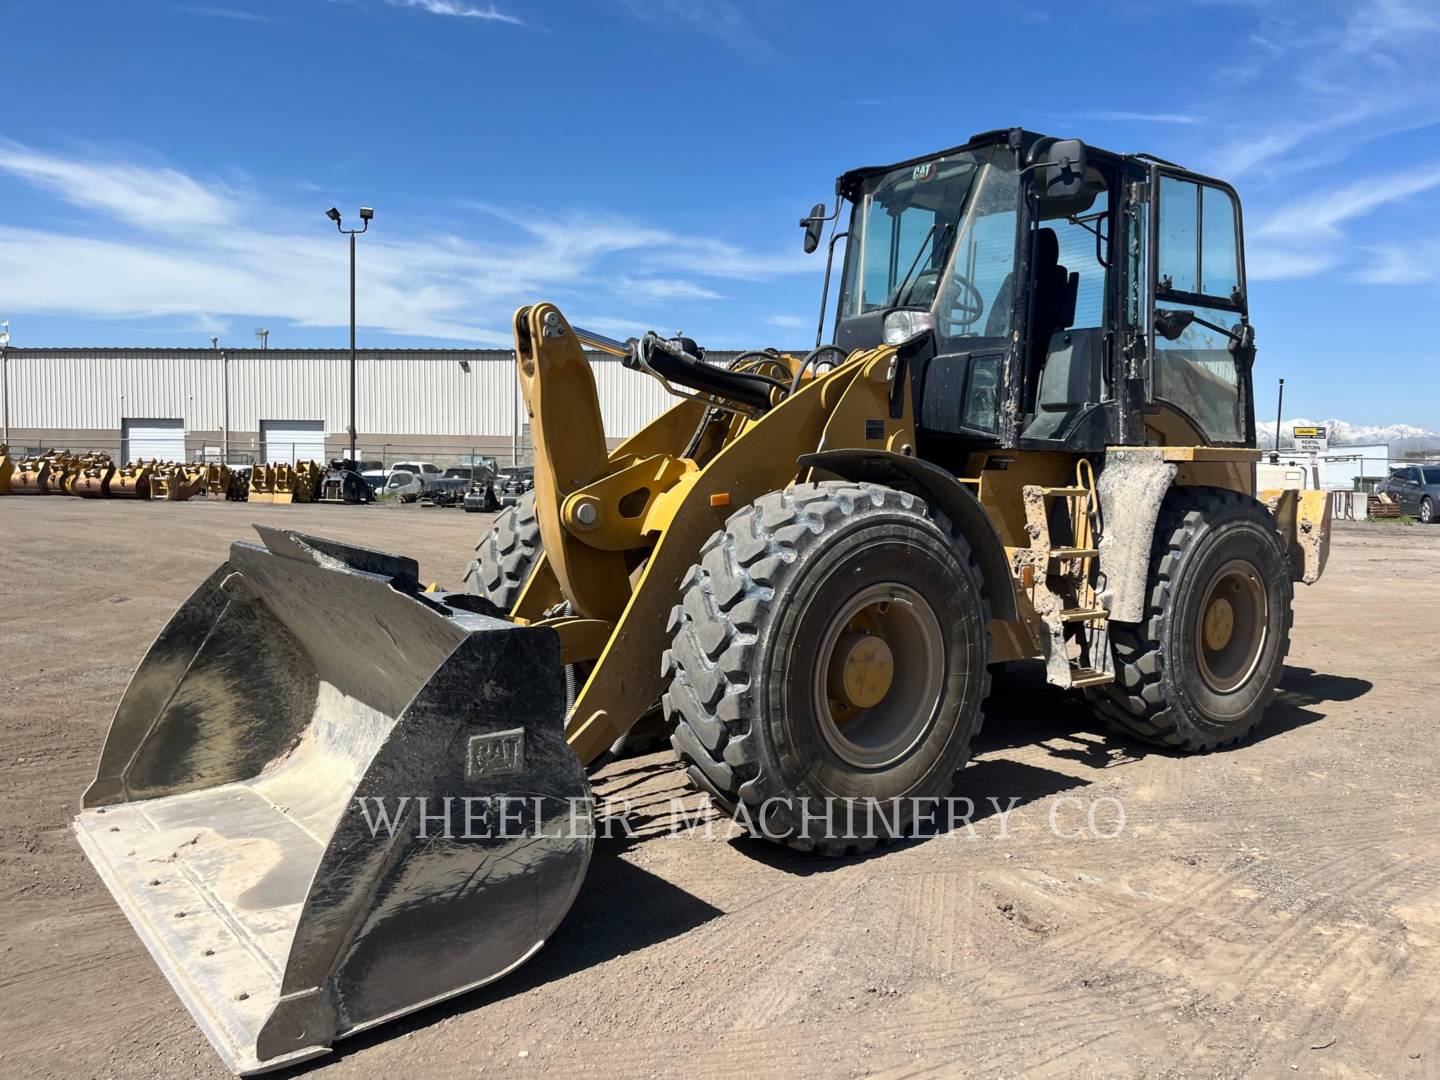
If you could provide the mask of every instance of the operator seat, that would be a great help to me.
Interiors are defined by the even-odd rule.
[[[1049,351],[1052,335],[1070,326],[1074,322],[1079,280],[1079,275],[1068,271],[1059,261],[1059,240],[1054,228],[1044,227],[1036,230],[1032,266],[1033,279],[1031,334],[1027,370],[1029,389],[1033,392]]]

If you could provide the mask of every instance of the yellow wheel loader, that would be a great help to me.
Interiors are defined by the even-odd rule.
[[[833,209],[819,204],[803,222],[807,251],[846,238],[832,340],[799,357],[768,350],[713,365],[694,341],[652,334],[620,343],[573,327],[553,304],[526,306],[513,319],[518,369],[535,441],[534,494],[500,516],[478,549],[463,592],[422,591],[413,560],[261,526],[259,544],[240,543],[163,630],[121,701],[75,827],[83,847],[179,994],[233,1070],[254,1073],[323,1053],[335,1039],[503,976],[533,954],[565,915],[586,871],[594,831],[587,773],[642,724],[671,728],[670,743],[694,784],[775,841],[828,854],[857,852],[916,827],[925,810],[958,790],[996,661],[1041,659],[1051,683],[1087,694],[1105,723],[1177,750],[1205,751],[1241,739],[1262,719],[1287,650],[1293,582],[1317,578],[1328,547],[1325,505],[1294,492],[1257,492],[1249,323],[1239,202],[1229,186],[1146,156],[1122,156],[1012,128],[980,135],[954,150],[841,175]],[[607,351],[675,393],[674,407],[609,451],[585,347]]]

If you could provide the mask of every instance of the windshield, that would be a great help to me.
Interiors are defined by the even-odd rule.
[[[875,176],[866,182],[852,219],[841,299],[841,318],[896,306],[934,308],[941,337],[1002,336],[1008,333],[1019,191],[1013,154],[1001,146],[949,155]]]

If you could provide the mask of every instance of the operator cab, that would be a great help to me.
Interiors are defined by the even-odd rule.
[[[846,239],[834,341],[845,350],[899,343],[914,372],[916,431],[930,457],[987,446],[1084,451],[1144,443],[1254,445],[1253,409],[1249,375],[1254,343],[1247,316],[1240,209],[1232,188],[1144,155],[1123,156],[1017,129],[980,134],[961,147],[889,166],[855,169],[837,179],[837,195],[850,204],[849,226],[831,240]],[[806,219],[808,251],[817,246],[823,206]]]

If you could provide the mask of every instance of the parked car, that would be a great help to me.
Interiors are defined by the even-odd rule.
[[[387,467],[377,462],[363,462],[366,468],[361,471],[362,476],[376,491],[387,489],[389,477],[396,471],[409,472],[424,487],[442,475],[439,467],[429,462],[399,462]]]
[[[391,466],[391,471],[406,471],[412,473],[426,488],[442,476],[442,469],[430,462],[414,461],[416,462],[401,462]]]
[[[1377,488],[1377,492],[1386,494],[1400,506],[1401,512],[1412,515],[1425,524],[1435,523],[1440,509],[1440,466],[1429,465],[1425,466],[1416,465],[1396,469]]]
[[[390,470],[383,489],[384,494],[406,503],[416,501],[425,490],[425,485],[421,478],[414,473],[407,470],[397,468]]]

